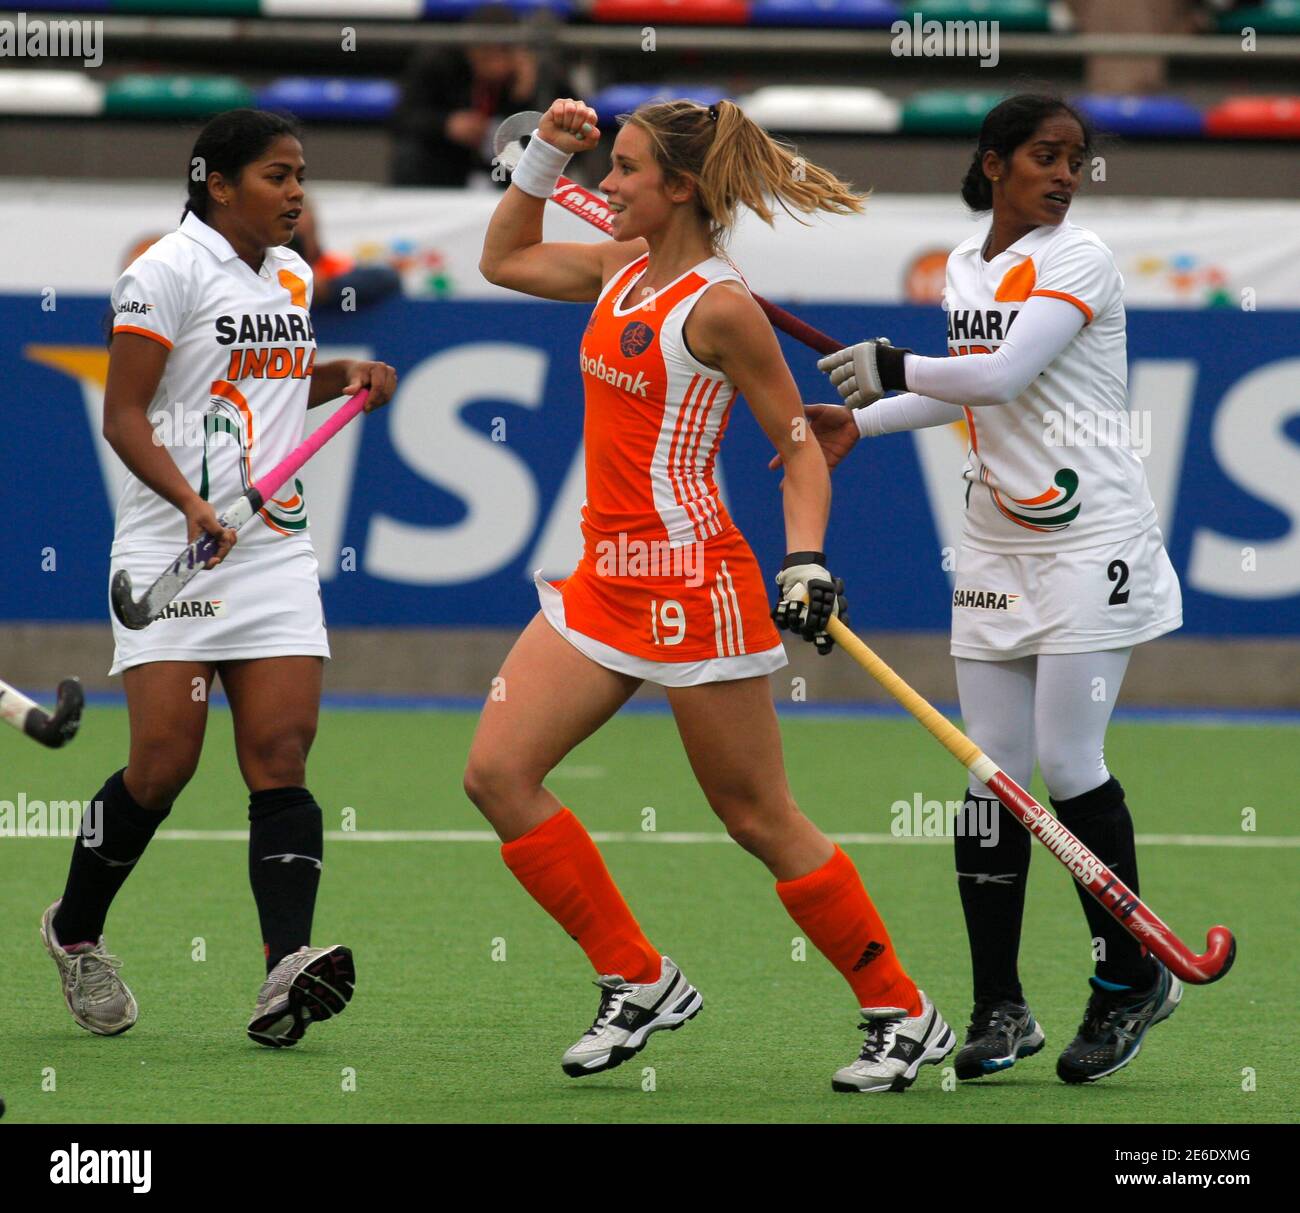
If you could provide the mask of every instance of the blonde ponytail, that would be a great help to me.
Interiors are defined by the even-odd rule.
[[[720,248],[737,221],[739,206],[746,206],[770,226],[775,216],[773,201],[793,217],[820,211],[838,214],[861,213],[867,193],[858,193],[827,170],[809,162],[748,118],[737,104],[725,100],[709,108],[687,100],[646,104],[619,119],[642,129],[650,139],[655,159],[666,178],[691,178],[697,185],[697,203],[715,248]]]

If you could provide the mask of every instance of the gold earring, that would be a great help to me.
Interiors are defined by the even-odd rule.
[[[996,182],[1000,180],[1000,176],[994,176],[990,179],[995,182]]]

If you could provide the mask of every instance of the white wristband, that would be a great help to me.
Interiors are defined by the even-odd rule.
[[[522,191],[532,196],[545,199],[553,195],[559,178],[572,156],[541,138],[539,132],[535,130],[512,174],[512,183]]]
[[[858,429],[861,438],[877,437],[881,435],[881,429],[877,420],[877,416],[872,414],[871,405],[853,409],[853,417]]]

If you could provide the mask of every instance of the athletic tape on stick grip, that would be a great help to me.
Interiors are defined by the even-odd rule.
[[[1209,984],[1226,975],[1235,960],[1236,942],[1227,927],[1218,924],[1207,932],[1207,952],[1198,956],[1097,857],[1052,814],[1001,770],[987,755],[912,688],[840,620],[833,617],[826,628],[830,636],[928,730],[978,780],[988,785],[1006,807],[1067,869],[1075,879],[1133,937],[1182,980],[1194,984]]]
[[[155,620],[218,551],[218,540],[205,533],[188,545],[155,581],[138,601],[134,599],[130,574],[120,569],[112,579],[110,594],[112,609],[119,622],[131,630],[141,630]],[[238,530],[329,440],[364,410],[369,394],[364,388],[340,408],[317,430],[251,486],[219,519],[223,527]]]

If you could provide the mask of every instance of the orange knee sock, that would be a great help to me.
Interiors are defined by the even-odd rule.
[[[861,1008],[899,1006],[913,1016],[922,1010],[918,991],[898,960],[882,920],[869,897],[854,864],[837,845],[833,856],[821,867],[797,879],[777,882],[776,891],[793,919],[851,986]]]
[[[620,974],[624,980],[638,985],[659,980],[662,957],[644,935],[612,879],[597,848],[578,819],[566,807],[521,837],[501,846],[503,860],[531,896],[577,941],[599,974]]]

